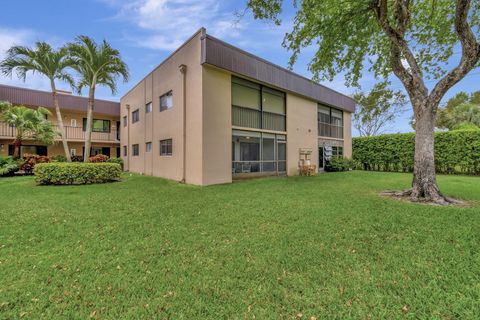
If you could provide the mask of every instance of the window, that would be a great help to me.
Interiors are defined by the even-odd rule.
[[[76,127],[77,126],[77,122],[76,119],[71,119],[71,127]]]
[[[233,130],[232,137],[232,174],[241,174],[258,172],[283,173],[286,171],[286,135],[248,131]]]
[[[73,148],[71,149],[70,150],[70,155],[72,156],[76,156],[76,150],[77,149]]]
[[[146,104],[146,113],[148,113],[152,112],[152,102],[150,102]]]
[[[94,119],[93,118],[92,128],[92,132],[102,132],[109,133],[110,131],[110,120]],[[83,118],[83,131],[86,131],[86,127],[87,119],[85,118]]]
[[[138,122],[140,120],[139,117],[139,109],[138,109],[132,112],[132,124]]]
[[[170,91],[169,92],[161,96],[160,97],[160,111],[164,111],[173,107],[173,93],[174,92]]]
[[[172,139],[166,139],[164,140],[160,140],[160,155],[163,156],[171,156],[172,154]]]
[[[146,144],[146,148],[145,152],[151,152],[152,148],[152,144],[151,142],[147,142]]]
[[[320,136],[338,138],[343,138],[343,111],[320,105],[318,107],[318,135]]]
[[[123,125],[125,128],[128,124],[127,116],[124,116],[123,119]]]
[[[132,147],[132,155],[135,156],[139,156],[139,144],[133,144]]]
[[[232,77],[232,84],[231,88],[232,100],[232,124],[235,126],[270,130],[281,131],[286,131],[286,110],[285,93],[241,78]]]
[[[125,156],[125,158],[128,154],[128,148],[125,144],[123,147],[123,156]]]
[[[332,146],[332,155],[335,156],[343,156],[343,147],[341,146]]]

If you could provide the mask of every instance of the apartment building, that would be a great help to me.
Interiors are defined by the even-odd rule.
[[[233,179],[269,175],[297,175],[301,164],[316,164],[321,171],[326,148],[335,155],[351,157],[351,116],[356,104],[351,98],[237,48],[211,36],[202,28],[121,98],[121,153],[127,170],[199,185],[230,183]]]
[[[114,157],[120,156],[120,149],[119,145],[120,137],[118,129],[120,124],[120,103],[102,100],[95,100],[91,155],[102,154]],[[69,147],[71,155],[83,155],[84,147],[87,109],[87,98],[75,96],[68,92],[59,91],[59,101]],[[0,101],[8,101],[15,105],[22,105],[33,108],[40,106],[46,107],[51,113],[48,118],[54,126],[58,124],[51,93],[47,92],[4,85],[0,85]],[[32,139],[26,140],[21,148],[21,155],[26,153],[52,156],[57,155],[65,155],[60,137],[58,137],[53,145],[49,146],[43,145],[39,142]],[[16,133],[16,129],[0,121],[0,156],[13,155],[14,148],[13,141]]]

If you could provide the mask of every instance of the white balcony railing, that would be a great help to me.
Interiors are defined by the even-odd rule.
[[[116,129],[111,129],[110,132],[93,132],[91,137],[92,141],[117,142],[119,141],[119,136]],[[68,140],[81,141],[85,141],[85,133],[82,127],[77,127],[65,126],[65,130],[66,136]],[[14,138],[16,135],[16,128],[9,125],[3,122],[0,122],[0,138]],[[55,129],[59,130],[57,126],[54,126]],[[59,141],[60,136],[56,137]]]

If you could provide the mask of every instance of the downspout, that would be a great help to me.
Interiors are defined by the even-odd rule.
[[[130,145],[130,120],[129,122],[130,105],[128,104],[126,104],[127,116],[126,114],[127,124],[127,146],[126,144],[127,150],[127,171],[130,171],[129,164],[130,166],[130,152],[131,154]]]
[[[183,64],[179,65],[179,69],[182,75],[182,79],[183,103],[183,118],[182,123],[183,131],[182,136],[183,158],[182,178],[181,182],[184,183],[186,182],[186,78],[187,66]]]

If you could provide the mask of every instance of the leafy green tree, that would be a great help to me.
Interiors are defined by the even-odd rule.
[[[118,77],[121,76],[125,82],[128,81],[129,74],[127,65],[121,58],[119,51],[113,48],[104,40],[101,44],[97,44],[94,40],[87,36],[78,36],[75,42],[69,44],[68,48],[71,59],[74,61],[73,68],[80,74],[80,79],[77,86],[79,94],[84,87],[88,87],[88,103],[86,129],[84,161],[88,163],[89,159],[91,146],[91,136],[96,87],[100,85],[108,87],[114,95],[117,89],[116,82]]]
[[[460,127],[470,126],[471,127],[480,126],[478,117],[480,112],[480,90],[469,95],[467,93],[463,92],[458,93],[455,97],[449,99],[445,107],[438,109],[436,122],[438,128],[452,130],[458,129]]]
[[[37,42],[34,49],[22,46],[13,46],[7,52],[7,56],[0,64],[0,70],[6,75],[11,76],[14,71],[16,71],[17,76],[24,81],[28,72],[36,73],[44,75],[49,79],[50,83],[53,101],[55,108],[56,116],[64,151],[68,162],[71,161],[66,135],[58,99],[58,93],[56,87],[55,81],[58,80],[66,82],[72,87],[74,86],[74,81],[70,74],[65,70],[72,65],[72,61],[69,59],[67,50],[63,47],[55,51],[47,42]]]
[[[376,84],[368,93],[362,92],[356,92],[353,97],[357,104],[353,120],[354,125],[360,134],[360,136],[374,136],[380,134],[385,127],[394,120],[396,116],[403,112],[406,104],[406,96],[400,91],[395,91],[388,88],[388,82],[382,82]]]
[[[50,122],[45,117],[50,114],[48,109],[41,107],[34,109],[28,108],[24,106],[14,106],[8,102],[0,102],[0,118],[6,123],[15,127],[16,134],[13,142],[15,147],[14,152],[14,158],[21,158],[20,149],[24,140],[28,138],[33,138],[47,145],[53,144],[55,137],[59,134],[54,129]]]
[[[403,193],[415,201],[423,200],[443,204],[452,202],[441,194],[436,181],[434,154],[434,133],[436,113],[440,102],[447,91],[462,79],[473,69],[478,66],[480,58],[480,45],[478,39],[480,24],[480,1],[464,0],[341,0],[305,0],[293,2],[297,9],[292,31],[286,34],[283,45],[292,51],[290,65],[294,64],[302,49],[306,47],[317,46],[318,48],[308,68],[314,75],[314,79],[332,79],[336,74],[344,73],[347,84],[357,84],[366,68],[377,76],[387,78],[392,72],[403,84],[410,99],[415,117],[416,131],[414,173],[412,188]],[[283,0],[247,0],[247,7],[251,9],[255,18],[272,20],[277,24],[281,23],[279,16],[282,10]],[[457,47],[461,47],[461,56],[458,64],[447,71],[448,62]],[[425,83],[427,79],[438,79],[432,90],[428,89]]]

